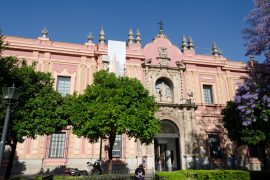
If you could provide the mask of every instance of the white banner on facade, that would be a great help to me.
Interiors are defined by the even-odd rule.
[[[108,47],[109,65],[109,71],[121,76],[123,76],[124,75],[126,59],[126,42],[120,41],[118,41],[108,40]]]

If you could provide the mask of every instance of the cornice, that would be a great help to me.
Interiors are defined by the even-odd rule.
[[[141,54],[138,54],[126,53],[126,57],[129,58],[134,58],[144,60],[145,58],[145,56]]]
[[[79,44],[65,43],[67,46],[54,46],[54,43],[61,43],[63,42],[44,41],[36,39],[32,39],[22,38],[16,37],[6,36],[5,40],[8,44],[8,47],[5,49],[14,49],[30,51],[37,51],[55,53],[60,54],[64,54],[80,56],[92,56],[94,55],[94,51],[96,48],[96,46],[93,46],[89,49],[87,45]],[[74,45],[74,47],[68,47],[68,44],[69,45]]]
[[[225,65],[224,62],[215,62],[215,60],[211,61],[211,60],[206,61],[204,60],[200,60],[193,58],[195,59],[184,59],[181,61],[185,64],[192,64],[199,65],[210,66],[223,67]]]
[[[176,103],[171,103],[161,102],[157,102],[157,105],[161,107],[169,107],[178,108],[176,107],[180,108],[184,108],[184,107],[197,109],[197,105],[196,107],[195,103],[188,104],[182,103],[184,104]]]
[[[216,62],[216,60],[207,60],[209,61],[194,59],[183,59],[182,63],[187,64],[199,65],[211,67],[221,67],[222,70],[226,70],[242,72],[246,73],[249,71],[245,68],[245,64],[241,62],[238,63],[240,64],[236,64],[232,65],[227,63],[227,60],[218,60],[221,62]]]
[[[47,47],[45,48],[37,46],[24,46],[14,45],[10,45],[5,49],[12,49],[23,50],[32,51],[47,52],[59,54],[63,54],[79,56],[94,56],[94,51],[77,50],[61,49],[63,48]]]
[[[79,56],[91,56],[106,55],[108,54],[108,50],[106,45],[98,45],[92,44],[94,45],[77,44],[73,43],[57,42],[49,40],[45,40],[35,39],[16,37],[10,36],[6,36],[6,41],[7,41],[9,45],[8,45],[7,49],[14,49],[30,51],[50,52],[51,53],[63,54]],[[145,58],[145,56],[141,54],[137,53],[126,53],[126,57],[129,58],[134,58],[139,59],[143,61]],[[55,43],[60,46],[54,46]]]

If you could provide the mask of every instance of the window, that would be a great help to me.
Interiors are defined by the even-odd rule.
[[[219,138],[219,135],[217,134],[209,134],[208,137],[210,152],[210,156],[213,158],[221,158],[222,153],[221,150]]]
[[[50,147],[49,154],[49,158],[64,158],[65,143],[66,139],[66,133],[55,133],[51,135]]]
[[[63,96],[64,96],[70,93],[71,78],[70,77],[58,76],[57,79],[57,91]]]
[[[213,104],[213,99],[212,90],[212,86],[210,85],[203,85],[203,89],[204,103],[209,104]]]
[[[116,158],[120,158],[122,154],[122,135],[116,135],[114,146],[112,152],[112,156]]]

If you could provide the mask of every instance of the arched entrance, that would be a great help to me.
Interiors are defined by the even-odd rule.
[[[180,169],[180,157],[179,136],[179,130],[175,123],[174,123],[170,120],[162,120],[161,123],[161,133],[157,135],[154,139],[155,159],[155,170],[158,171],[170,171]]]

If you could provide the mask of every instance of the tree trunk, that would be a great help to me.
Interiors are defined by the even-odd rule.
[[[115,132],[114,134],[113,132],[109,137],[109,152],[108,150],[109,159],[108,170],[110,174],[112,171],[112,161],[113,157],[112,156],[112,152],[116,136]]]
[[[104,139],[100,138],[100,146],[99,159],[100,163],[102,159],[102,144],[103,140]]]
[[[5,179],[9,179],[11,174],[13,163],[16,152],[17,140],[15,139],[14,138],[13,143],[10,143],[11,148],[11,152],[9,158],[8,164],[5,174]]]
[[[261,147],[263,152],[262,155],[263,166],[264,164],[263,169],[265,171],[269,170],[268,169],[268,165],[269,167],[267,157],[268,157],[266,152],[266,148],[268,148],[264,145]]]

